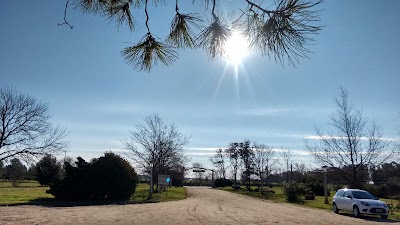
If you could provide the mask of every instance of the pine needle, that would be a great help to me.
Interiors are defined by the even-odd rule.
[[[203,49],[207,51],[207,52],[211,58],[221,57],[224,55],[225,51],[225,45],[229,36],[230,36],[231,31],[227,25],[220,22],[219,18],[215,16],[213,21],[209,26],[202,30],[196,39],[197,45],[203,47]]]
[[[133,2],[130,0],[119,3],[120,4],[115,5],[110,5],[108,9],[108,19],[116,21],[117,25],[117,27],[119,27],[124,24],[128,26],[130,30],[134,31],[137,24],[132,15],[130,9],[130,4]]]
[[[168,36],[166,40],[166,42],[178,48],[193,48],[197,45],[195,45],[194,36],[195,36],[191,28],[192,27],[199,28],[198,22],[201,22],[202,20],[192,14],[184,14],[176,13],[176,14],[171,24],[170,34]]]
[[[140,41],[139,43],[135,45],[130,47],[126,47],[121,53],[124,57],[126,62],[131,65],[132,65],[134,69],[141,71],[145,71],[150,72],[153,66],[156,66],[160,61],[163,65],[168,66],[174,62],[177,58],[177,54],[174,49],[166,45],[161,42],[159,42],[153,37],[151,33],[147,33]]]

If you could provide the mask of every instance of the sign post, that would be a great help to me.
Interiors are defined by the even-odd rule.
[[[158,179],[159,191],[162,185],[164,189],[165,188],[167,189],[171,181],[170,175],[160,174],[158,175]]]

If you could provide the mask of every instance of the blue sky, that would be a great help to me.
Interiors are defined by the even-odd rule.
[[[69,21],[74,27],[73,31],[65,26],[56,26],[63,20],[64,1],[43,1],[1,0],[0,8],[0,86],[7,85],[32,95],[49,104],[53,122],[68,129],[70,145],[67,154],[71,156],[82,156],[87,159],[100,156],[106,150],[123,148],[120,140],[126,138],[133,124],[142,122],[145,116],[157,113],[167,122],[174,122],[185,135],[192,136],[186,150],[193,162],[200,162],[209,167],[210,148],[224,148],[231,142],[249,140],[271,145],[276,148],[287,147],[295,153],[298,161],[312,164],[312,159],[305,155],[303,137],[315,135],[314,126],[318,125],[323,130],[328,129],[329,115],[336,109],[332,99],[337,96],[341,85],[349,91],[351,101],[363,110],[365,116],[381,125],[385,137],[394,138],[400,127],[400,78],[399,69],[400,49],[398,24],[400,16],[397,11],[400,7],[400,1],[393,0],[382,2],[369,0],[339,1],[326,1],[321,6],[321,24],[325,26],[310,48],[313,52],[308,59],[303,59],[296,68],[282,65],[256,53],[247,57],[239,67],[238,73],[222,59],[212,60],[200,49],[179,51],[180,58],[170,67],[157,67],[149,73],[135,71],[125,63],[120,54],[122,49],[136,42],[146,32],[144,27],[133,34],[124,27],[117,29],[114,24],[101,17],[70,10],[68,14]],[[150,9],[150,23],[152,31],[164,39],[175,7],[170,5]],[[239,1],[220,0],[219,11],[226,14],[240,6]],[[138,13],[138,22],[143,23],[143,15]],[[189,5],[181,9],[195,10]]]

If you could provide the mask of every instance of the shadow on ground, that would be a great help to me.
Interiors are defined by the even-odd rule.
[[[156,200],[143,200],[139,201],[131,200],[93,200],[71,201],[65,201],[57,200],[53,198],[38,198],[25,203],[6,204],[0,206],[15,206],[32,205],[46,207],[65,207],[84,206],[88,206],[109,205],[118,205],[135,204],[156,203],[160,201]]]
[[[400,220],[386,219],[381,218],[376,216],[370,215],[362,215],[359,219],[361,220],[377,222],[384,223],[396,223],[400,222]],[[345,216],[355,218],[353,214],[345,213],[338,213],[342,216]]]

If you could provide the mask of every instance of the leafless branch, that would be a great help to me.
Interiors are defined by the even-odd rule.
[[[220,178],[226,179],[226,169],[227,171],[225,160],[225,155],[226,155],[223,149],[220,149],[216,150],[216,155],[212,156],[210,159],[211,163],[216,167],[217,167],[217,175],[218,173]]]
[[[34,97],[17,92],[15,89],[9,88],[0,88],[0,161],[7,160],[13,157],[17,157],[25,159],[28,161],[39,155],[57,153],[67,147],[68,143],[64,139],[67,134],[66,130],[59,127],[54,127],[49,121],[50,118],[47,105],[37,101]]]
[[[336,170],[345,179],[352,185],[358,186],[362,179],[363,171],[367,165],[379,165],[391,159],[396,153],[391,142],[383,140],[379,125],[378,127],[374,122],[367,128],[368,123],[362,112],[349,103],[349,97],[348,93],[345,89],[341,88],[341,92],[338,98],[334,101],[337,107],[336,111],[330,118],[330,125],[334,128],[335,132],[322,133],[317,127],[316,130],[317,135],[319,138],[319,144],[313,145],[306,139],[306,146],[308,150],[318,164],[327,166]]]
[[[187,158],[184,153],[184,147],[188,142],[189,138],[180,133],[174,124],[166,124],[156,113],[155,115],[149,116],[145,118],[145,123],[141,123],[135,124],[133,130],[130,131],[130,135],[128,139],[123,141],[122,142],[127,150],[129,150],[127,157],[131,159],[145,171],[148,172],[151,166],[155,167],[154,172],[156,174],[170,170],[175,169],[179,166],[183,166],[187,162]]]
[[[71,28],[69,29],[73,29],[73,26],[68,22],[66,16],[67,18],[67,12],[69,1],[70,0],[67,0],[64,11],[64,22],[62,23],[58,23],[58,26],[67,25]]]

